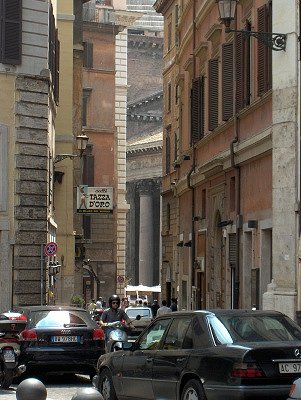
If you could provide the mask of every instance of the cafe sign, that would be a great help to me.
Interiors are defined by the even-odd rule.
[[[86,185],[80,185],[77,189],[77,213],[92,213],[111,212],[113,209],[113,187],[90,187]]]

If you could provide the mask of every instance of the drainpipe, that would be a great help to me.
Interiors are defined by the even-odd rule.
[[[188,187],[191,191],[191,296],[193,293],[192,287],[195,286],[195,278],[194,274],[195,274],[194,268],[195,258],[195,229],[194,225],[195,205],[195,188],[191,184],[191,176],[195,169],[195,157],[196,159],[195,151],[195,147],[192,142],[192,164],[190,169],[187,175],[187,183]],[[196,60],[195,56],[196,38],[196,21],[195,23],[196,15],[196,3],[197,2],[193,1],[193,11],[192,15],[193,21],[192,47],[193,67],[192,76],[194,80],[196,77]]]
[[[234,32],[233,53],[233,83],[234,91],[233,89],[234,125],[234,139],[230,142],[230,147],[231,167],[236,170],[235,183],[235,192],[236,214],[236,246],[235,263],[234,278],[233,299],[233,303],[232,305],[234,309],[238,309],[239,307],[240,276],[240,232],[241,230],[240,223],[241,203],[240,205],[241,191],[241,187],[240,183],[241,179],[241,173],[240,166],[236,164],[235,158],[234,145],[239,143],[239,119],[237,111],[236,92],[236,48],[237,36]],[[234,23],[235,25],[234,29],[237,30],[237,16],[236,14]]]

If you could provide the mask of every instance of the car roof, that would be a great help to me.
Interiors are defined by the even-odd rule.
[[[126,310],[131,309],[137,310],[146,309],[150,309],[150,307],[144,306],[136,306],[138,307],[134,306],[130,306],[126,308]]]
[[[66,311],[70,310],[75,311],[86,311],[85,309],[78,307],[69,306],[51,305],[44,305],[42,306],[20,306],[16,307],[16,310],[36,311],[60,311],[58,310]]]
[[[227,315],[231,316],[256,315],[270,315],[279,316],[284,315],[284,314],[278,311],[272,310],[259,310],[239,309],[210,309],[206,310],[191,310],[185,311],[187,310],[172,312],[172,315],[192,315],[190,316],[197,315]],[[161,316],[163,317],[167,314],[165,314]],[[171,313],[170,313],[167,315],[171,315]]]

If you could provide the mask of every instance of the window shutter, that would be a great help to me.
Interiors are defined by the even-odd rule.
[[[215,129],[218,125],[218,59],[211,59],[213,60],[209,60],[209,130],[211,131]]]
[[[266,84],[267,72],[266,47],[263,42],[258,41],[258,95],[260,96],[266,92],[267,82]],[[266,32],[267,11],[266,4],[257,10],[258,24],[258,32]]]
[[[60,43],[58,39],[58,29],[56,29],[55,32],[55,46],[54,65],[54,98],[57,105],[59,101],[59,71],[60,51]]]
[[[22,0],[1,0],[1,15],[1,62],[5,64],[11,64],[16,65],[21,64],[22,42]]]
[[[243,64],[244,52],[244,42],[243,35],[242,33],[238,33],[236,37],[236,61],[235,59],[236,67],[236,112],[238,112],[243,108],[244,104],[244,68]]]
[[[166,136],[166,160],[165,164],[166,168],[166,174],[170,173],[170,134],[169,129]]]
[[[231,267],[235,267],[236,265],[236,254],[237,250],[236,241],[236,234],[229,234],[229,263]]]
[[[223,89],[223,120],[226,121],[232,117],[233,113],[233,43],[228,43],[223,45],[222,50],[222,67]]]
[[[94,156],[91,154],[87,154],[84,158],[83,180],[83,183],[86,185],[90,186],[94,186]]]
[[[91,239],[91,217],[92,216],[83,214],[83,233],[84,239]]]
[[[198,141],[199,133],[199,109],[200,87],[200,80],[198,79],[194,79],[192,83],[191,98],[191,143],[193,144],[197,142]]]
[[[266,46],[265,46],[267,61],[267,66],[266,70],[267,74],[266,80],[267,82],[266,86],[266,90],[270,90],[272,87],[272,49],[271,49]],[[267,12],[267,20],[266,22],[267,28],[266,32],[271,32],[272,34],[272,3],[270,0],[269,2],[266,6]]]
[[[83,44],[84,48],[83,59],[83,66],[87,68],[93,68],[93,43],[89,42],[84,42]]]
[[[251,52],[250,37],[247,36],[243,38],[243,50],[244,56],[243,60],[244,82],[243,94],[244,92],[243,106],[245,107],[249,105],[250,104],[251,96]],[[251,24],[248,20],[245,27],[246,32],[247,31],[251,31]]]
[[[200,79],[200,87],[199,106],[199,139],[200,139],[204,137],[205,121],[205,79],[203,75]]]

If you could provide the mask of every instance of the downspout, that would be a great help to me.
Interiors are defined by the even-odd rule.
[[[191,176],[195,169],[195,147],[192,141],[191,143],[192,149],[192,164],[190,169],[187,175],[187,183],[188,187],[191,191],[191,294],[193,293],[192,289],[195,284],[194,268],[195,260],[195,229],[194,225],[195,205],[195,188],[191,184]],[[196,15],[196,5],[194,0],[193,3],[193,11],[192,15],[193,21],[192,47],[193,67],[192,76],[194,80],[196,77],[196,67],[195,62],[196,64],[195,54],[196,32],[196,21],[195,23]],[[192,299],[191,297],[191,305],[192,303]]]
[[[231,142],[230,147],[231,167],[236,170],[235,181],[235,194],[236,216],[236,225],[235,246],[236,250],[235,259],[234,280],[233,297],[233,303],[232,305],[234,309],[238,309],[239,307],[240,278],[240,239],[241,223],[240,219],[241,207],[240,201],[241,195],[241,187],[240,183],[241,177],[241,173],[240,166],[236,164],[235,158],[234,145],[239,143],[239,119],[237,111],[236,90],[236,50],[237,36],[234,32],[233,51],[233,91],[234,123],[233,121],[234,138]],[[234,21],[235,26],[234,29],[237,30],[237,15]]]

